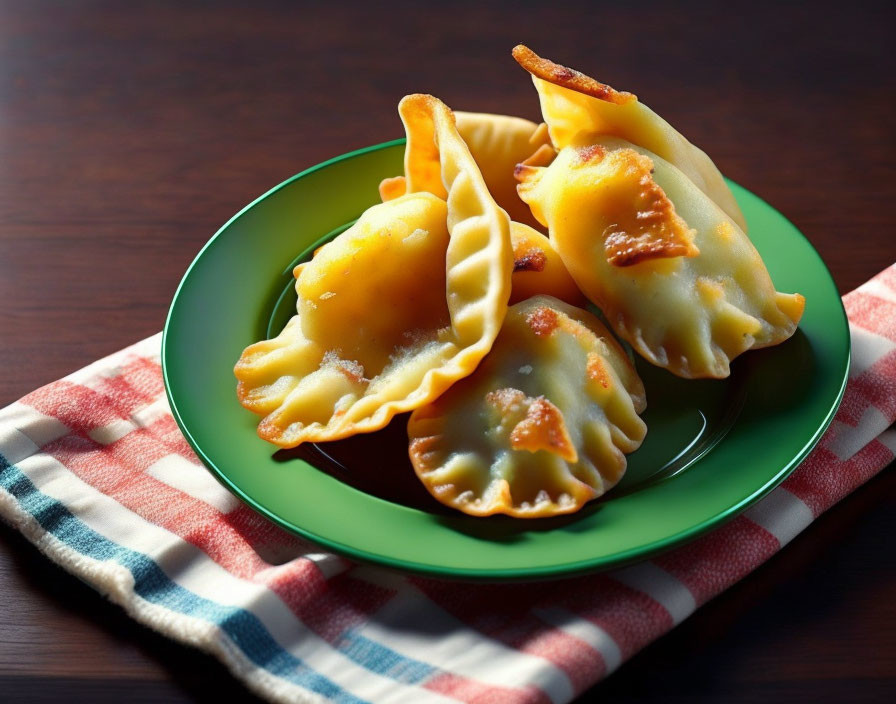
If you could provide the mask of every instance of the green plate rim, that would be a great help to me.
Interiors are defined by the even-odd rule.
[[[336,163],[368,153],[406,144],[405,137],[357,149],[328,159],[298,173],[270,189],[242,208],[222,225],[197,253],[178,284],[166,317],[161,346],[161,366],[166,395],[175,421],[190,446],[217,480],[248,506],[286,530],[361,562],[423,575],[447,579],[500,582],[564,578],[621,567],[643,561],[692,541],[735,517],[763,498],[784,481],[815,447],[833,420],[846,389],[851,358],[851,344],[848,319],[841,299],[838,295],[838,309],[847,333],[841,341],[844,347],[844,366],[838,391],[823,421],[797,454],[762,486],[733,505],[711,517],[687,529],[658,540],[606,556],[532,568],[509,568],[491,569],[434,566],[367,551],[328,538],[298,526],[279,516],[245,494],[215,463],[195,441],[180,412],[170,384],[168,366],[169,344],[169,328],[179,297],[193,270],[207,249],[241,216],[274,193],[307,176]],[[777,209],[759,196],[743,188],[789,224],[804,241],[818,260],[829,281],[837,291],[836,283],[818,251],[806,236]],[[386,500],[371,496],[378,501]]]

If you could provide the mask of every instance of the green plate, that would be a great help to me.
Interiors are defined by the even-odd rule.
[[[506,517],[474,518],[444,509],[421,488],[407,460],[404,416],[383,431],[345,441],[281,452],[255,435],[257,417],[238,405],[232,368],[246,345],[275,333],[294,310],[291,267],[321,240],[342,230],[378,199],[377,186],[381,178],[402,172],[403,139],[343,155],[296,175],[243,209],[212,237],[189,268],[175,296],[165,328],[162,356],[165,383],[174,416],[194,450],[221,482],[246,503],[285,528],[350,557],[401,569],[447,577],[496,580],[554,577],[619,566],[679,545],[735,516],[779,484],[809,452],[831,420],[844,390],[849,361],[849,334],[844,310],[829,272],[813,247],[779,212],[736,184],[731,185],[748,221],[751,235],[780,291],[804,293],[808,305],[797,333],[781,346],[747,353],[735,361],[728,380],[685,381],[642,362],[637,363],[648,393],[647,440],[629,459],[629,470],[620,485],[573,516],[525,521]]]

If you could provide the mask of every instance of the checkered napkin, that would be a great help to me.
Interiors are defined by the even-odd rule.
[[[680,549],[625,569],[563,581],[506,585],[459,585],[355,565],[286,533],[233,499],[201,465],[180,434],[166,403],[159,367],[160,339],[157,335],[38,390],[0,411],[0,513],[50,558],[106,595],[140,622],[175,639],[213,653],[255,692],[275,702],[567,702],[773,555],[820,514],[894,460],[896,393],[896,264],[844,299],[851,325],[852,365],[844,402],[822,442],[782,486],[727,525]]]

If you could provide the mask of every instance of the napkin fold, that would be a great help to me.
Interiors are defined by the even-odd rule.
[[[832,425],[813,452],[782,485],[734,520],[685,547],[624,569],[567,580],[526,584],[474,585],[408,576],[351,562],[286,533],[236,500],[204,469],[179,432],[166,402],[159,363],[160,335],[156,335],[36,391],[0,411],[0,514],[54,561],[119,604],[136,620],[170,637],[214,654],[257,694],[276,702],[568,702],[773,555],[824,511],[891,463],[896,447],[896,373],[896,268],[895,264],[844,298],[852,337],[852,363],[844,399]]]

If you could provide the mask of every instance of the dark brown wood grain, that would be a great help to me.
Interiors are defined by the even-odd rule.
[[[328,157],[401,135],[396,101],[407,92],[433,92],[453,107],[537,117],[537,102],[528,78],[509,56],[517,42],[634,93],[710,154],[726,175],[753,191],[787,215],[818,249],[844,293],[896,260],[896,120],[892,2],[786,3],[453,3],[431,8],[421,3],[129,3],[2,2],[0,16],[0,405],[160,329],[176,284],[202,244],[241,206],[280,181]],[[621,668],[581,701],[883,702],[896,686],[896,576],[892,545],[896,481],[883,474],[820,519],[775,558]],[[8,701],[213,701],[250,696],[215,660],[150,633],[44,558],[18,534],[3,527],[0,531],[0,691]]]

